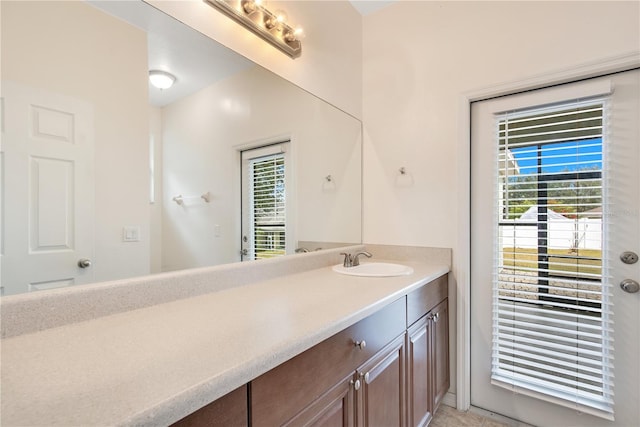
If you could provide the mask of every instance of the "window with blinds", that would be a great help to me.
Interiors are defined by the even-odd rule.
[[[286,236],[285,232],[286,216],[285,177],[285,153],[278,153],[250,160],[249,165],[251,233],[253,239],[254,259],[261,259],[284,255],[285,251]]]
[[[603,187],[605,170],[605,100],[591,100],[532,110],[505,113],[496,117],[497,167],[496,205],[497,210],[495,231],[496,245],[493,294],[493,340],[492,383],[606,418],[612,417],[613,379],[611,353],[613,349],[610,320],[609,285],[603,269],[603,250],[606,246],[602,215],[606,192]]]

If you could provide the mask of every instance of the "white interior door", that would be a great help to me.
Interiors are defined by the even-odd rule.
[[[2,276],[2,287],[5,295],[92,282],[93,273],[90,264],[93,254],[93,188],[93,109],[87,102],[8,81],[3,81],[4,123],[2,149],[3,169]]]
[[[623,73],[476,103],[472,105],[471,240],[471,405],[538,426],[638,426],[640,421],[640,379],[638,357],[640,353],[640,293],[626,293],[619,285],[625,278],[640,281],[640,263],[625,264],[619,256],[626,251],[640,252],[640,70]],[[589,152],[596,144],[587,149],[575,142],[567,143],[584,162],[576,171],[570,165],[545,171],[544,163],[563,155],[566,146],[553,151],[532,147],[532,138],[506,151],[499,138],[509,129],[499,117],[512,117],[514,122],[528,119],[543,110],[552,115],[563,114],[560,106],[569,99],[586,106],[596,99],[603,107],[603,133],[600,157]],[[603,211],[598,215],[597,202],[586,196],[575,197],[577,205],[583,204],[579,214],[565,207],[561,197],[552,201],[550,179],[563,180],[567,172],[591,174],[585,181],[574,180],[568,187],[591,183],[591,187],[602,187]],[[515,182],[526,185],[535,211],[519,212],[514,200],[526,193],[507,190]],[[574,288],[553,296],[556,284],[566,282],[567,264],[574,265]],[[550,355],[556,348],[574,346],[576,351],[560,363]],[[605,398],[612,394],[612,414],[608,414],[607,403],[594,403],[593,396],[599,393]],[[513,375],[509,386],[501,376],[502,363],[510,365]],[[597,369],[589,363],[600,360],[599,349],[611,366]],[[529,165],[519,156],[527,149],[536,163]],[[500,317],[504,306],[517,307],[509,318]],[[556,392],[549,392],[546,385],[553,380],[561,384]],[[532,282],[527,281],[528,270],[535,270],[540,276]],[[525,177],[525,168],[535,169],[537,178]],[[512,288],[500,286],[505,277],[512,277]],[[581,306],[562,306],[567,300],[582,301]],[[545,350],[547,334],[558,333]],[[526,133],[537,134],[536,125],[529,124]],[[535,378],[522,380],[525,371],[532,371]],[[597,313],[606,307],[611,307],[611,315]],[[527,260],[528,247],[538,254]],[[554,143],[565,143],[560,131]],[[504,351],[505,342],[512,347],[510,354]],[[590,261],[596,253],[603,261]],[[563,392],[573,386],[573,395]],[[537,353],[529,352],[526,347],[537,349]],[[588,234],[586,226],[595,227]],[[564,256],[560,247],[566,244]]]

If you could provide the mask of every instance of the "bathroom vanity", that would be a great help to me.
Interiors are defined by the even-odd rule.
[[[427,425],[449,387],[448,321],[447,274],[424,285],[299,355],[262,375],[256,379],[180,421],[174,426],[213,425],[247,425],[258,426],[292,425],[422,426]]]
[[[381,278],[354,277],[335,273],[331,268],[340,258],[330,251],[324,254],[301,254],[295,259],[224,268],[228,278],[236,268],[263,278],[237,286],[20,334],[2,339],[2,425],[255,425],[299,425],[307,423],[358,425],[426,425],[449,386],[447,263],[400,261],[414,269],[411,275]],[[269,279],[268,268],[281,264],[290,269],[297,262],[306,265]],[[40,302],[40,307],[55,316],[54,304]],[[207,271],[213,283],[222,269]],[[18,313],[17,309],[6,303],[7,313]],[[153,298],[154,287],[146,287],[149,298]]]

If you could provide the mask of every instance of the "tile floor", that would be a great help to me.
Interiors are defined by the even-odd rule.
[[[458,411],[454,408],[444,405],[440,405],[433,419],[430,424],[430,427],[509,427],[509,424],[502,423],[474,413],[468,412],[462,412]]]

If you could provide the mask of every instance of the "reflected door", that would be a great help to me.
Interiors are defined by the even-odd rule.
[[[287,197],[290,192],[290,172],[291,168],[288,148],[290,143],[288,141],[241,152],[242,172],[242,249],[241,253],[243,261],[270,258],[284,255],[291,252],[292,231],[290,210],[287,203]]]
[[[69,286],[91,282],[93,278],[91,263],[93,252],[93,193],[94,189],[93,168],[93,111],[91,105],[80,100],[11,82],[2,81],[2,94],[4,109],[2,155],[3,176],[2,269],[2,288],[5,295]]]

